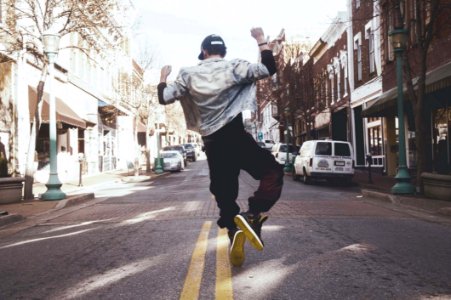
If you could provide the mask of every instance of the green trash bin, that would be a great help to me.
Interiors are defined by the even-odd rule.
[[[157,174],[163,173],[164,172],[163,165],[164,161],[163,163],[163,158],[155,158],[154,163],[154,167],[156,175]]]

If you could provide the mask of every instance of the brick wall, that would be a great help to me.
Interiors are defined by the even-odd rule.
[[[449,20],[451,13],[451,0],[441,0],[441,5],[440,12],[436,19],[436,23],[434,36],[427,54],[427,71],[430,71],[438,67],[451,61],[451,35],[451,24]],[[386,91],[396,86],[396,72],[394,59],[390,59],[389,46],[390,41],[388,34],[391,28],[390,23],[393,22],[390,1],[382,1],[382,7],[381,22],[382,30],[381,34],[382,44],[383,81],[383,90]],[[421,62],[420,57],[421,57],[420,48],[415,41],[419,34],[412,33],[413,27],[411,29],[409,25],[405,26],[410,30],[409,37],[409,44],[407,50],[408,57],[412,70],[413,78],[418,77]],[[406,11],[411,11],[414,4],[414,0],[406,0]],[[409,24],[413,24],[412,16],[407,15],[407,19]]]
[[[375,69],[370,70],[370,55],[369,53],[371,36],[370,35],[372,31],[376,30],[376,28],[372,28],[371,23],[374,14],[373,11],[374,0],[360,0],[360,6],[356,5],[357,1],[354,0],[352,6],[352,15],[353,47],[354,48],[349,50],[354,52],[354,68],[352,76],[354,76],[355,88],[363,85],[372,79],[377,76]],[[360,46],[361,56],[361,77],[358,76],[358,51],[356,43]]]

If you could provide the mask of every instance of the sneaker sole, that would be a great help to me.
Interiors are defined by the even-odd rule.
[[[240,267],[243,263],[245,259],[244,246],[246,237],[243,231],[239,231],[235,234],[233,242],[230,249],[230,261],[233,266]]]
[[[267,221],[268,217],[267,215],[261,215],[261,218],[260,216],[259,222],[263,225],[264,222]],[[264,243],[261,237],[261,234],[260,236],[260,242],[261,240],[263,247],[264,245]]]
[[[236,215],[234,219],[235,224],[243,231],[246,237],[254,248],[260,251],[264,250],[263,249],[263,244],[258,236],[245,219],[245,218],[240,215]]]

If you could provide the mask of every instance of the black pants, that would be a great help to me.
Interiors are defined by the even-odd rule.
[[[280,197],[283,184],[283,167],[275,161],[275,159],[269,151],[260,147],[255,141],[252,136],[244,130],[241,113],[230,123],[218,131],[211,135],[203,137],[210,173],[210,191],[215,197],[220,213],[220,217],[217,223],[221,228],[225,228],[232,229],[236,228],[233,220],[234,216],[240,212],[240,208],[236,202],[239,188],[238,178],[241,170],[245,170],[255,179],[260,181],[259,187],[248,200],[249,211],[253,213],[267,212],[276,202]]]

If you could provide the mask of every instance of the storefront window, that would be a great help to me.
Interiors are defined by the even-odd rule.
[[[438,109],[434,113],[433,117],[434,123],[434,131],[433,136],[434,148],[433,146],[434,154],[434,168],[437,173],[446,174],[451,173],[451,156],[450,158],[451,148],[450,138],[449,134],[451,129],[451,107],[447,107]]]
[[[382,133],[381,126],[376,126],[368,128],[368,129],[369,152],[374,156],[375,155],[382,155]]]

